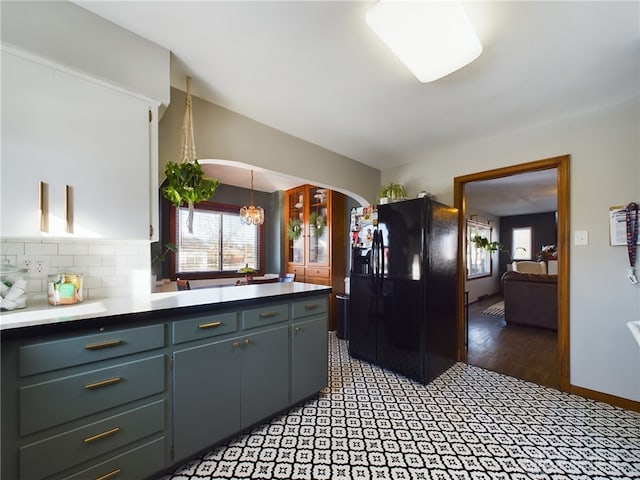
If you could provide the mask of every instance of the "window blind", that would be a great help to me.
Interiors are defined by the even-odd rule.
[[[199,208],[194,208],[193,233],[189,233],[186,226],[188,211],[186,207],[176,209],[176,244],[178,248],[176,256],[176,271],[182,273],[211,272],[226,273],[234,273],[246,265],[256,270],[260,269],[261,262],[260,255],[260,231],[258,226],[240,224],[239,213],[214,208]]]

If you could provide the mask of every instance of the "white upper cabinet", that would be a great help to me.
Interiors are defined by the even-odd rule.
[[[151,143],[157,140],[157,114],[150,123],[149,112],[158,110],[142,99],[88,78],[3,51],[2,56],[2,100],[1,235],[7,237],[27,237],[44,235],[120,239],[148,239],[150,220],[150,170],[158,149]],[[43,201],[47,232],[41,232],[39,182],[46,184]]]

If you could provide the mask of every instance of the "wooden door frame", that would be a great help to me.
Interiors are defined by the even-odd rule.
[[[457,300],[457,330],[458,334],[457,351],[457,360],[467,362],[466,341],[465,294],[466,262],[464,239],[466,212],[465,185],[470,182],[495,179],[523,173],[557,168],[557,208],[558,212],[557,229],[558,264],[558,327],[557,340],[558,378],[561,391],[570,392],[570,375],[569,364],[570,360],[569,315],[569,193],[570,186],[569,175],[570,155],[564,155],[536,161],[486,171],[462,176],[454,178],[454,204],[458,211],[458,224],[459,228],[458,241],[458,262],[457,273],[458,277]]]

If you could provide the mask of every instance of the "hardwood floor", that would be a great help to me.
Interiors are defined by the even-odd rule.
[[[502,296],[497,295],[469,304],[468,336],[468,345],[467,360],[469,364],[549,387],[559,388],[557,356],[557,332],[540,328],[512,325],[506,325],[503,316],[481,314],[483,310],[501,300]]]

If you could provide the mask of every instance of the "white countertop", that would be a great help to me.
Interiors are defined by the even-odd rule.
[[[285,282],[215,288],[205,288],[193,290],[156,293],[143,296],[85,300],[80,304],[51,306],[46,301],[29,303],[28,308],[0,313],[0,330],[4,330],[105,317],[138,313],[142,313],[203,305],[269,298],[284,295],[324,292],[329,293],[331,287],[297,282]]]

